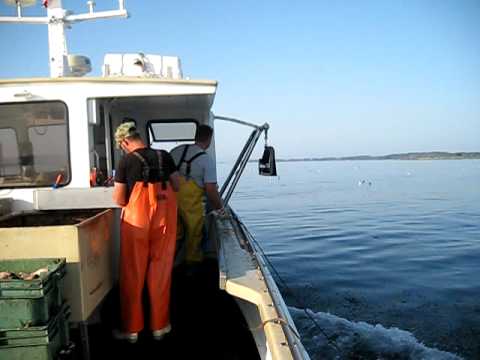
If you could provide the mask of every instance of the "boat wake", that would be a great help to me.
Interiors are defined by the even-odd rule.
[[[373,325],[363,322],[353,322],[328,313],[315,313],[307,308],[308,314],[313,317],[329,339],[318,329],[303,310],[293,307],[288,307],[302,337],[302,341],[312,359],[326,359],[391,360],[458,360],[463,359],[454,354],[428,347],[419,342],[412,333],[396,328],[386,328],[379,324]]]

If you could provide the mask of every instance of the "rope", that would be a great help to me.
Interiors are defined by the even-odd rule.
[[[268,267],[273,271],[275,275],[281,283],[285,291],[291,295],[297,304],[298,302],[301,308],[306,315],[312,322],[314,325],[322,334],[327,340],[328,344],[335,348],[338,353],[342,353],[336,343],[317,322],[312,315],[308,313],[304,304],[295,294],[288,286],[271,262],[268,257],[265,253],[260,245],[255,239],[243,222],[236,216],[237,219],[249,236],[252,241],[261,253],[268,264]],[[273,321],[279,319],[272,319],[265,322]],[[281,320],[285,321],[284,319]]]

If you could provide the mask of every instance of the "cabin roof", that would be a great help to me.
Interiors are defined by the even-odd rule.
[[[94,83],[109,84],[113,83],[130,84],[128,83],[137,84],[156,84],[199,85],[203,86],[208,85],[217,87],[218,82],[214,80],[202,80],[180,79],[151,78],[141,77],[66,77],[52,78],[46,77],[44,78],[22,78],[0,79],[0,85],[27,84],[50,83]]]

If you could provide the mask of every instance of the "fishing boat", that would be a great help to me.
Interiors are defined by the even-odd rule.
[[[48,26],[50,78],[0,79],[0,259],[32,258],[65,258],[67,265],[64,294],[71,310],[69,317],[73,347],[62,353],[72,358],[95,359],[108,355],[120,358],[143,358],[274,359],[309,359],[300,337],[259,245],[228,203],[258,141],[264,134],[266,143],[269,124],[258,125],[237,119],[215,115],[212,110],[217,87],[217,81],[184,78],[179,57],[139,53],[105,54],[101,77],[87,77],[92,65],[87,57],[68,53],[65,30],[80,22],[118,17],[129,18],[124,1],[120,0],[116,10],[96,11],[94,1],[87,1],[87,13],[76,14],[63,8],[61,0],[43,1],[46,16],[23,16],[23,8],[35,5],[35,0],[5,0],[17,9],[16,16],[0,16],[0,23],[43,24]],[[198,124],[207,124],[214,128],[219,120],[252,127],[252,132],[221,187],[221,194],[229,216],[211,214],[207,217],[208,237],[205,248],[207,259],[195,274],[187,274],[179,264],[173,271],[171,310],[172,332],[160,343],[141,333],[137,344],[115,341],[110,334],[117,325],[118,307],[117,278],[119,243],[119,210],[112,200],[114,171],[122,155],[112,141],[114,129],[123,122],[133,119],[143,138],[151,147],[166,149],[175,145],[193,142]],[[274,149],[266,144],[259,166],[260,175],[276,175]],[[215,159],[215,138],[207,152]],[[179,239],[177,253],[181,258],[182,243]]]

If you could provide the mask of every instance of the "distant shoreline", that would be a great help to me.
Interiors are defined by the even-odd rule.
[[[390,155],[376,156],[364,155],[341,157],[304,158],[280,159],[275,160],[278,162],[291,162],[314,161],[334,161],[357,160],[455,160],[476,159],[480,159],[480,152],[456,152],[452,153],[448,152],[410,152],[412,153],[388,154]]]

